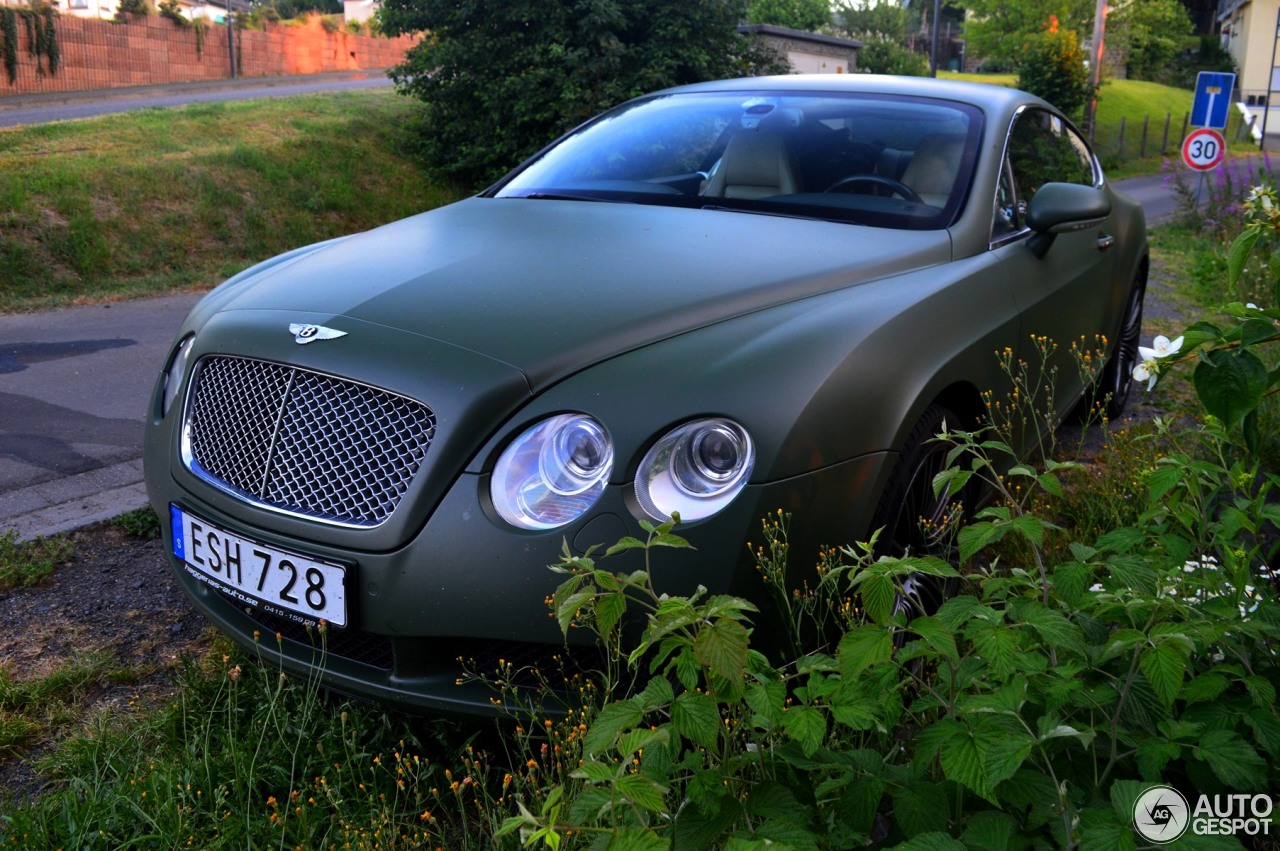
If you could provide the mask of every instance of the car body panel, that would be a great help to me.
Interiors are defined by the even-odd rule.
[[[939,265],[952,259],[946,231],[904,233],[902,242],[887,244],[877,232],[803,220],[615,204],[475,198],[340,241],[270,272],[229,300],[222,310],[303,310],[403,329],[482,354],[523,371],[535,391],[586,366],[637,347],[734,316],[922,266]],[[768,252],[742,252],[742,245],[772,243]],[[500,252],[486,236],[491,229],[505,236]],[[476,314],[487,317],[483,325],[471,320]]]
[[[255,541],[345,566],[350,627],[333,631],[322,679],[332,687],[417,710],[499,711],[482,691],[455,688],[459,655],[511,654],[530,647],[554,650],[563,640],[543,601],[559,580],[547,567],[566,550],[578,554],[636,532],[641,510],[634,482],[643,459],[663,434],[697,418],[729,418],[751,435],[756,457],[747,485],[721,512],[679,528],[696,549],[666,554],[654,573],[659,590],[678,595],[702,587],[751,597],[761,593],[743,543],[757,538],[762,515],[793,512],[792,546],[799,553],[865,538],[908,435],[932,405],[943,404],[971,426],[982,412],[984,391],[998,398],[1012,388],[998,353],[1034,362],[1039,335],[1058,342],[1055,409],[1063,414],[1087,389],[1068,361],[1071,342],[1117,334],[1132,281],[1143,273],[1147,250],[1141,209],[1098,177],[1096,190],[1110,212],[1102,222],[1055,235],[1035,249],[1029,229],[993,239],[993,215],[1010,126],[1024,109],[1049,110],[1045,103],[1015,90],[922,80],[788,78],[713,83],[669,92],[742,92],[746,104],[762,92],[916,97],[966,104],[982,116],[972,175],[948,225],[913,231],[802,217],[762,203],[655,206],[652,198],[577,200],[500,197],[506,180],[481,196],[362,234],[309,246],[246,270],[210,294],[192,311],[175,340],[193,339],[178,403],[164,412],[165,376],[157,382],[147,429],[146,464],[149,495],[166,528],[171,504]],[[391,518],[371,528],[354,528],[256,505],[198,475],[181,463],[184,401],[204,358],[218,354],[278,363],[384,390],[426,404],[436,416],[435,437]],[[500,518],[489,489],[496,463],[518,434],[551,416],[579,412],[595,418],[612,439],[614,462],[598,502],[570,523],[543,531],[519,529]],[[174,571],[200,608],[223,630],[291,670],[316,674],[314,636],[212,591],[175,559]],[[345,335],[299,345],[290,325],[324,326]],[[639,567],[634,554],[609,561],[613,570]],[[762,616],[756,630],[762,641],[773,626]],[[281,642],[253,640],[280,627]]]

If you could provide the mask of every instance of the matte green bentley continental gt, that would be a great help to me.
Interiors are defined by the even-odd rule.
[[[563,543],[576,552],[638,532],[638,520],[678,517],[695,550],[674,552],[655,567],[658,589],[685,594],[696,588],[758,596],[747,547],[768,512],[791,511],[794,561],[820,546],[860,541],[881,526],[891,547],[923,547],[920,518],[946,509],[927,484],[940,459],[929,438],[943,424],[976,424],[984,410],[982,392],[1009,390],[997,351],[1032,359],[1033,335],[1057,341],[1064,360],[1072,342],[1105,338],[1106,366],[1091,388],[1065,359],[1055,374],[1059,415],[1087,396],[1123,407],[1138,343],[1148,252],[1141,208],[1109,186],[1085,141],[1053,107],[1026,93],[990,86],[868,76],[793,76],[724,81],[669,90],[626,103],[569,133],[477,197],[361,234],[299,249],[244,271],[208,295],[183,323],[152,398],[145,456],[150,499],[164,520],[172,566],[196,604],[214,623],[247,646],[261,633],[260,653],[296,672],[316,672],[311,623],[328,622],[322,681],[339,690],[418,710],[492,711],[485,691],[456,685],[459,656],[522,663],[562,649],[563,639],[545,605]]]

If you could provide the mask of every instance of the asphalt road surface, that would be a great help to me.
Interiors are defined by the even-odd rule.
[[[0,532],[16,527],[21,538],[50,534],[112,517],[145,504],[141,461],[143,420],[147,401],[177,326],[199,296],[194,294],[33,314],[0,316]]]
[[[142,477],[142,427],[151,391],[179,322],[199,296],[193,294],[24,315],[0,316],[0,532],[15,528],[22,539],[51,534],[115,516],[146,503]],[[375,74],[318,75],[324,79],[247,80],[173,90],[102,94],[77,102],[51,102],[46,95],[20,106],[0,106],[0,125],[78,117],[128,109],[218,99],[257,97],[389,84],[385,77]],[[1152,224],[1173,213],[1175,201],[1159,175],[1115,182],[1142,203]]]
[[[305,77],[245,78],[166,86],[152,86],[84,92],[0,97],[0,128],[96,116],[144,108],[167,107],[199,102],[251,99],[347,90],[390,87],[393,82],[381,71],[319,73]]]

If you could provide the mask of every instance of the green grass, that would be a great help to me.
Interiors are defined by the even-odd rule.
[[[17,681],[4,669],[0,667],[0,756],[8,758],[20,755],[31,745],[77,729],[84,722],[84,705],[86,696],[90,691],[136,682],[138,672],[122,664],[109,653],[100,649],[76,654],[61,662],[52,672],[30,679]]]
[[[18,543],[16,531],[11,530],[0,534],[0,592],[19,587],[32,587],[54,571],[56,567],[70,559],[74,551],[72,543],[61,535],[49,538],[41,538],[31,542]]]
[[[63,731],[57,745],[34,762],[38,775],[51,782],[34,802],[4,801],[0,791],[0,848],[353,848],[489,847],[485,829],[474,829],[460,841],[443,838],[478,816],[456,806],[475,799],[475,788],[490,775],[481,755],[453,725],[409,719],[319,692],[315,684],[292,679],[219,640],[203,659],[186,658],[170,672],[179,688],[163,700],[132,700],[129,705],[104,708],[68,732],[64,723],[54,730],[45,717],[90,686],[102,670],[72,663],[40,681],[14,684],[0,670],[0,760]],[[433,758],[448,753],[450,763]]]
[[[159,518],[151,507],[144,507],[125,513],[109,522],[132,537],[147,540],[155,540],[161,538],[162,528]]]
[[[458,194],[429,180],[407,150],[411,142],[405,128],[416,106],[410,101],[386,90],[194,105],[172,109],[150,109],[87,120],[0,130],[0,312],[28,311],[93,300],[139,297],[178,290],[208,288],[250,264],[297,246],[366,229],[454,200]]]
[[[1098,99],[1097,131],[1093,140],[1094,148],[1112,179],[1160,171],[1166,159],[1179,160],[1183,134],[1183,119],[1191,110],[1193,92],[1152,82],[1133,80],[1104,80]],[[1011,87],[1017,87],[1017,74],[986,74],[945,72],[938,75],[943,78]],[[1244,153],[1255,147],[1242,131],[1240,114],[1232,109],[1225,136],[1233,152]],[[1147,123],[1145,148],[1142,142],[1144,118]],[[1122,147],[1121,126],[1122,118],[1124,123]],[[1167,137],[1165,130],[1166,117],[1168,121]]]

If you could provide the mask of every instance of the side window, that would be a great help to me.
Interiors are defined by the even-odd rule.
[[[996,241],[1022,230],[1027,204],[1041,186],[1052,181],[1092,186],[1097,182],[1093,157],[1084,141],[1057,115],[1042,109],[1029,109],[1018,115],[1010,132],[1007,157],[1002,169],[993,217],[992,240]]]
[[[1008,154],[1020,206],[1024,209],[1039,187],[1050,182],[1064,182],[1091,186],[1096,183],[1092,156],[1084,142],[1057,116],[1044,110],[1030,109],[1022,113],[1016,120],[1010,135]]]
[[[1009,235],[1017,233],[1021,229],[1020,218],[1016,194],[1011,173],[1006,162],[1001,171],[1001,178],[997,188],[996,204],[994,213],[992,231],[992,242],[997,241]]]

